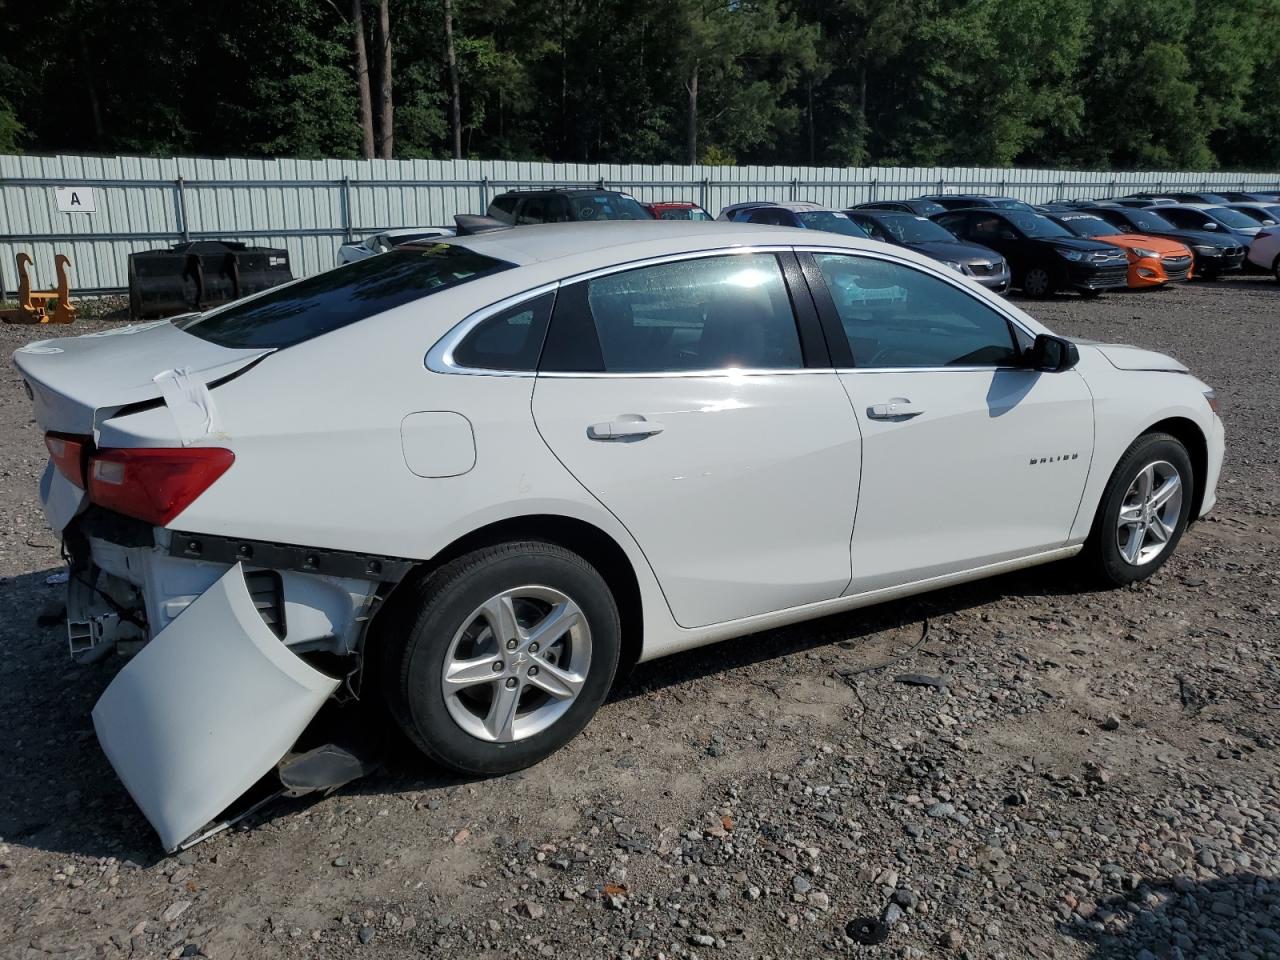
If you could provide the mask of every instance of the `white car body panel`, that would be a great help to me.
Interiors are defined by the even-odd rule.
[[[338,686],[338,680],[319,673],[285,648],[258,617],[239,566],[228,571],[169,627],[161,632],[115,677],[93,710],[93,722],[103,749],[134,800],[158,832],[165,850],[172,850],[241,795],[276,764]]]
[[[1249,262],[1264,270],[1275,271],[1280,263],[1280,227],[1265,227],[1254,238],[1247,250],[1247,258]]]
[[[952,368],[890,371],[856,370],[841,373],[861,424],[864,445],[862,485],[852,545],[853,574],[848,593],[856,594],[1065,546],[1078,508],[1093,449],[1093,405],[1086,385],[1078,374],[1012,370]],[[922,413],[903,420],[872,419],[868,408],[896,400],[909,402]]]
[[[14,356],[33,392],[42,429],[92,433],[99,447],[177,447],[183,432],[155,377],[185,368],[215,406],[218,432],[189,441],[231,449],[235,464],[143,547],[91,546],[96,565],[146,594],[150,641],[105,694],[94,719],[107,753],[167,846],[179,842],[278,761],[337,684],[298,659],[303,648],[342,655],[357,649],[375,583],[281,570],[289,628],[282,641],[264,626],[246,595],[241,567],[171,555],[176,533],[426,562],[497,523],[585,524],[616,546],[634,574],[644,632],[637,655],[643,661],[706,643],[1068,556],[1084,543],[1110,472],[1136,436],[1174,418],[1202,432],[1208,453],[1201,515],[1212,506],[1223,447],[1222,425],[1204,397],[1205,386],[1167,357],[1133,348],[1080,344],[1077,368],[1057,374],[1008,369],[723,371],[673,375],[571,375],[451,370],[448,343],[493,307],[600,271],[701,252],[828,250],[891,259],[969,290],[1032,337],[1046,329],[1009,303],[922,255],[857,238],[737,224],[646,221],[521,227],[451,241],[517,265],[282,349],[230,350],[165,322],[121,336],[66,338]],[[47,516],[58,530],[85,508],[83,493],[54,471],[40,485]],[[638,414],[662,424],[663,432],[635,443],[589,440],[589,426]],[[869,405],[906,398],[926,412],[902,422],[868,418]],[[278,694],[276,710],[248,702],[268,691]],[[254,743],[245,743],[244,716],[254,716]],[[209,749],[188,749],[199,728]],[[231,674],[255,678],[228,690]]]
[[[539,376],[532,408],[539,432],[562,463],[633,534],[655,570],[677,623],[693,628],[837,597],[849,583],[849,541],[857,497],[861,444],[856,423],[838,379],[826,371],[771,373],[761,371],[704,376]],[[663,432],[631,442],[595,439],[589,430],[594,423],[640,417]]]

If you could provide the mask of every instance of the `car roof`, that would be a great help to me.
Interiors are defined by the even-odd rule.
[[[929,218],[909,210],[894,210],[859,208],[849,208],[841,212],[851,215],[855,214],[866,216],[890,218],[901,218],[917,220],[928,220]]]
[[[571,196],[607,194],[632,196],[623,191],[606,188],[584,187],[552,187],[532,189],[512,189],[504,191],[496,196],[518,196],[522,197],[543,196]]]
[[[692,208],[700,206],[695,201],[681,200],[664,200],[662,201],[652,201],[648,202],[648,206],[677,207],[683,207]]]
[[[790,236],[779,232],[790,228],[720,221],[636,220],[546,224],[512,227],[444,241],[464,246],[479,253],[523,266],[577,257],[584,261],[584,269],[592,269],[591,262],[599,261],[601,266],[619,262],[619,247],[635,245],[637,258],[736,246],[773,245],[793,243],[811,245],[816,242],[810,230],[805,237],[798,228]],[[881,247],[871,241],[841,234],[823,232],[821,244],[875,251]]]

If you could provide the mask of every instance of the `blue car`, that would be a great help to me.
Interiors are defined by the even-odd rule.
[[[868,239],[868,233],[841,211],[808,202],[750,202],[726,207],[717,219],[758,224],[784,226],[826,231]]]
[[[1263,228],[1257,220],[1241,211],[1224,206],[1211,204],[1161,204],[1154,208],[1163,217],[1182,229],[1206,231],[1224,238],[1232,238],[1247,250],[1255,235]]]

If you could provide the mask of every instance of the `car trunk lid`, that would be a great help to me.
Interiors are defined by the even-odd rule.
[[[207,386],[231,376],[272,351],[268,348],[229,348],[183,332],[169,320],[124,326],[86,335],[40,341],[18,348],[13,359],[31,392],[35,418],[44,430],[95,436],[100,423],[125,406],[157,400],[163,396],[163,387],[156,377],[171,371],[184,371],[184,379]]]

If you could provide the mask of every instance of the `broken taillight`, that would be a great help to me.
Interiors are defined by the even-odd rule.
[[[45,435],[45,442],[52,462],[57,470],[69,481],[80,489],[85,489],[88,456],[93,444],[92,436],[51,432]]]
[[[234,460],[232,451],[221,448],[194,447],[190,448],[118,448],[101,450],[90,456],[88,478],[89,499],[99,506],[161,526],[169,522],[193,502],[231,466]]]

